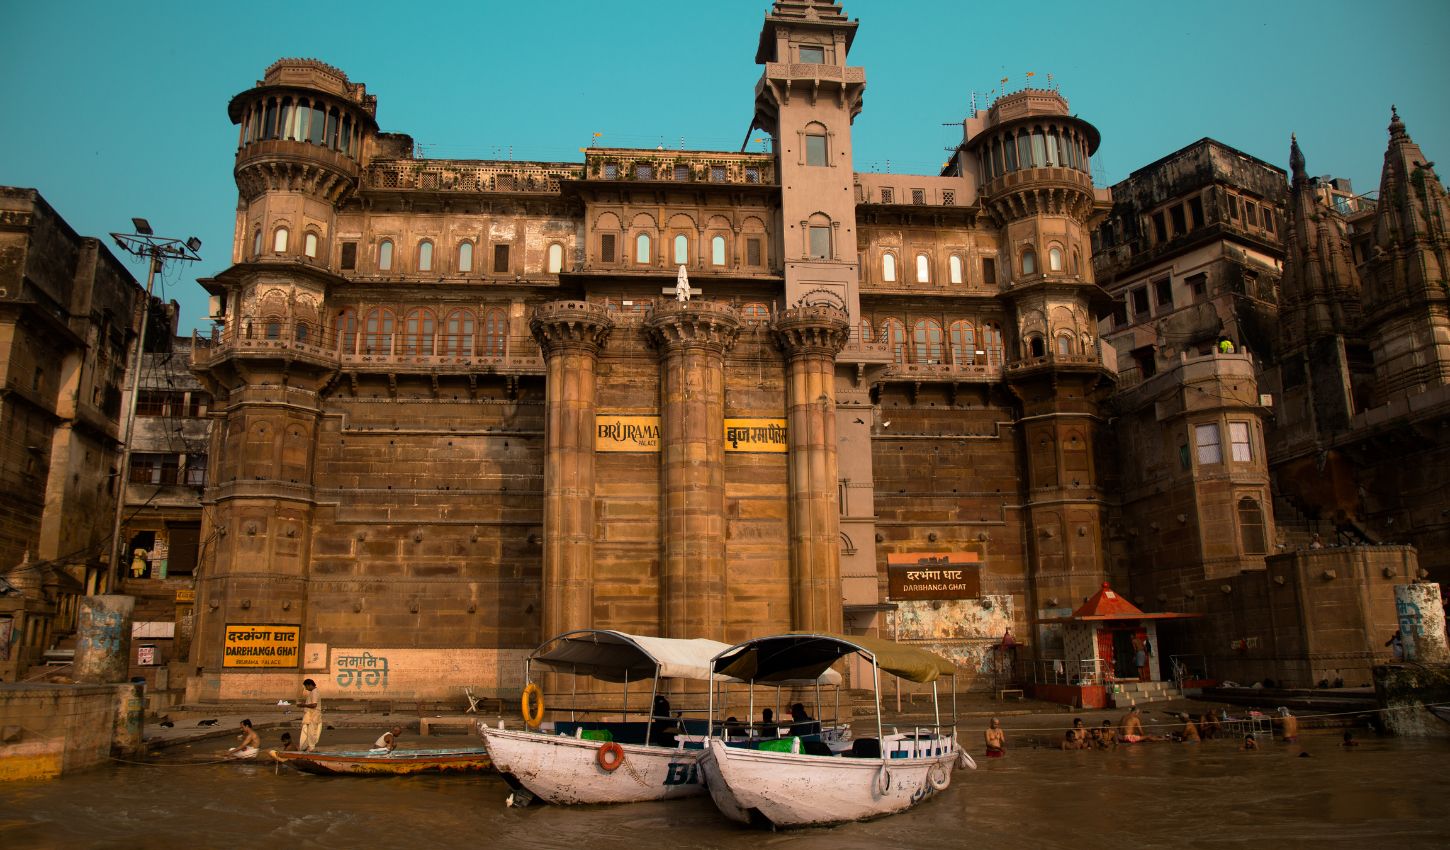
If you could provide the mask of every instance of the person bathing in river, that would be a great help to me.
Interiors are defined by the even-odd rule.
[[[375,752],[380,751],[385,754],[391,754],[394,750],[398,741],[398,737],[402,734],[403,730],[401,726],[394,726],[390,731],[385,733],[375,741],[372,751]]]
[[[1285,743],[1293,743],[1298,741],[1298,719],[1291,714],[1290,710],[1286,707],[1280,707],[1278,710],[1280,716],[1277,721],[1281,724],[1281,734],[1282,738]]]
[[[1207,740],[1218,737],[1222,729],[1220,721],[1211,711],[1207,711],[1200,716],[1199,729],[1203,739]]]
[[[1097,734],[1097,746],[1101,749],[1105,749],[1116,748],[1118,741],[1117,734],[1110,720],[1104,720]]]
[[[1074,743],[1073,749],[1085,749],[1090,748],[1091,744],[1089,743],[1087,731],[1082,718],[1075,718],[1073,722],[1073,726],[1070,732],[1071,739]]]
[[[1128,713],[1123,718],[1120,724],[1122,729],[1121,738],[1125,743],[1135,743],[1145,740],[1140,711],[1135,703],[1130,708]]]
[[[1201,739],[1199,731],[1189,714],[1184,713],[1179,716],[1184,723],[1183,727],[1176,735],[1177,740],[1184,743],[1199,743]]]
[[[1005,754],[1005,731],[1001,728],[1000,721],[996,718],[991,718],[988,729],[984,731],[985,747],[985,754],[987,758],[1002,758]]]
[[[261,744],[260,738],[254,729],[250,719],[243,719],[240,723],[241,734],[239,738],[239,745],[228,750],[227,757],[235,759],[250,759],[256,757]]]

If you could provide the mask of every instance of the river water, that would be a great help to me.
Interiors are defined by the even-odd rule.
[[[1342,749],[1337,735],[1306,735],[1301,745],[1272,744],[1257,752],[1241,752],[1234,741],[1209,741],[1197,746],[1157,743],[1104,752],[1013,749],[1004,760],[979,760],[981,770],[956,772],[950,789],[909,812],[873,822],[774,834],[743,828],[720,817],[707,796],[672,802],[615,807],[504,807],[507,788],[498,776],[388,778],[315,777],[261,764],[116,765],[56,781],[0,784],[0,848],[328,848],[621,848],[625,850],[688,850],[692,848],[1001,848],[1446,847],[1450,827],[1450,741],[1365,738],[1357,749]],[[157,760],[205,759],[217,744],[162,752]]]

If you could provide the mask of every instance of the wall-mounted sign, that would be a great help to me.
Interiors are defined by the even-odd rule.
[[[300,654],[300,626],[292,625],[229,624],[225,627],[223,668],[290,668],[298,666]]]
[[[788,452],[787,433],[787,419],[755,418],[726,418],[724,422],[725,432],[725,452],[775,453],[784,453]]]
[[[185,589],[178,589],[175,593],[175,602],[179,604],[190,604],[195,602],[195,589],[183,588]]]
[[[888,598],[892,600],[930,600],[979,598],[980,591],[981,552],[979,548],[961,551],[928,553],[888,553]]]
[[[641,452],[660,453],[661,424],[659,415],[640,415],[596,414],[595,437],[595,451],[600,452]]]

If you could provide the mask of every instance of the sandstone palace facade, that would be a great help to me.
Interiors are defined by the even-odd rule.
[[[581,163],[418,159],[410,137],[380,130],[377,99],[339,70],[313,60],[281,59],[231,102],[239,199],[231,267],[205,282],[219,322],[212,344],[195,347],[192,367],[211,397],[212,440],[197,576],[189,700],[291,697],[302,674],[314,675],[326,696],[457,697],[461,685],[507,693],[520,682],[523,656],[544,638],[582,626],[728,641],[794,629],[873,634],[927,644],[955,659],[975,686],[1031,677],[1033,660],[1065,657],[1060,631],[1042,622],[1065,617],[1107,581],[1128,589],[1133,541],[1119,516],[1124,433],[1108,428],[1119,360],[1106,342],[1114,300],[1096,280],[1091,235],[1113,208],[1108,190],[1093,186],[1089,164],[1100,138],[1055,89],[1011,92],[962,122],[963,139],[939,175],[891,175],[855,171],[851,135],[867,76],[847,59],[858,26],[833,2],[778,0],[763,22],[752,128],[773,138],[773,153],[588,148]],[[1197,581],[1264,568],[1275,533],[1264,421],[1250,356],[1215,361],[1210,350],[1202,381],[1241,376],[1244,387],[1210,412],[1236,443],[1225,475],[1164,473],[1205,543],[1185,564],[1211,566]],[[1223,507],[1249,500],[1259,507],[1258,537],[1243,533]],[[1154,513],[1152,476],[1132,474],[1139,513]],[[1204,411],[1178,407],[1167,425],[1190,434]],[[1201,528],[1193,494],[1216,494]],[[1177,464],[1177,439],[1152,444]],[[1146,429],[1156,422],[1145,381]],[[1002,649],[1008,627],[1021,646]]]

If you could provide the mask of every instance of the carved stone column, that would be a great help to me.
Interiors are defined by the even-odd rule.
[[[832,306],[805,306],[786,310],[775,320],[774,331],[787,360],[787,409],[790,452],[789,469],[790,553],[792,584],[792,627],[796,629],[839,633],[843,625],[840,570],[837,444],[834,378],[836,357],[847,341],[850,321],[846,312]]]
[[[595,470],[594,442],[597,357],[614,325],[603,306],[577,301],[558,301],[538,306],[530,322],[531,332],[542,348],[546,361],[546,452],[544,478],[543,630],[545,638],[575,629],[593,627],[593,541]]]
[[[733,308],[713,301],[662,302],[647,321],[651,338],[660,350],[662,509],[661,624],[663,637],[724,639],[725,627],[726,559],[724,463],[724,353],[733,345],[741,325]]]

